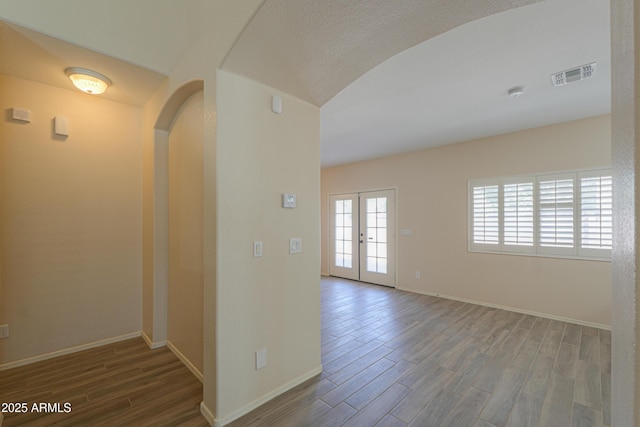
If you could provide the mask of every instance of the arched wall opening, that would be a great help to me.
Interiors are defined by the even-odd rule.
[[[203,235],[203,163],[204,125],[203,90],[195,93],[184,102],[174,118],[169,133],[168,152],[168,258],[167,327],[167,344],[197,376],[202,382],[203,360]]]
[[[160,113],[154,127],[154,161],[153,194],[154,198],[153,245],[153,334],[151,347],[155,348],[167,345],[202,382],[203,375],[203,200],[204,84],[203,80],[194,80],[179,87],[167,100]]]

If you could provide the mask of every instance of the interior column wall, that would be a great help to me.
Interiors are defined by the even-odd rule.
[[[611,393],[612,415],[612,427],[634,427],[640,425],[640,352],[638,348],[640,341],[640,279],[638,275],[640,242],[636,234],[640,228],[640,216],[638,212],[640,205],[640,125],[640,53],[638,49],[640,42],[640,0],[612,0],[611,18],[612,22],[612,126],[614,186],[614,238],[612,272],[613,281],[612,344],[612,388]]]
[[[320,218],[319,135],[319,108],[251,80],[223,71],[218,71],[218,132],[217,197],[218,217],[217,292],[216,323],[217,331],[218,419],[223,425],[321,371],[320,348],[320,315],[319,222]],[[282,208],[282,193],[296,193],[298,206],[294,209]],[[271,95],[281,96],[284,104],[282,115],[271,112]],[[302,253],[289,254],[289,238],[302,238]],[[256,351],[267,350],[267,366],[256,370]],[[262,241],[263,256],[253,257],[253,241]]]
[[[204,195],[203,200],[204,236],[203,251],[204,311],[203,315],[204,351],[203,368],[204,386],[201,410],[206,419],[212,424],[218,412],[218,396],[225,391],[218,389],[217,370],[216,321],[217,291],[217,249],[218,245],[217,226],[217,181],[216,172],[219,161],[217,150],[217,92],[216,71],[240,34],[264,0],[249,0],[232,3],[220,0],[213,0],[205,4],[206,19],[210,24],[194,44],[186,51],[181,59],[175,66],[166,82],[156,92],[144,108],[144,127],[143,131],[144,161],[143,221],[144,227],[144,278],[143,282],[144,298],[144,331],[151,341],[156,341],[158,320],[162,315],[156,306],[162,297],[155,288],[158,260],[156,234],[158,222],[162,214],[158,207],[155,183],[156,173],[155,166],[156,152],[160,147],[156,147],[157,122],[165,106],[180,89],[194,81],[200,81],[204,89],[204,138],[203,159]]]

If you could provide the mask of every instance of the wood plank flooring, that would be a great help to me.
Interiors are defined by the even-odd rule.
[[[611,351],[611,332],[572,324],[333,278],[322,278],[322,374],[298,386],[232,423],[231,427],[276,426],[423,427],[500,427],[504,426],[583,427],[610,425]],[[4,426],[208,426],[198,409],[202,396],[202,385],[167,348],[150,350],[141,339],[134,339],[5,371],[0,371],[0,402],[72,402],[71,413],[5,414]]]
[[[322,278],[322,353],[323,373],[271,401],[232,423],[232,427],[272,426],[443,427],[561,426],[586,427],[610,426],[611,332],[542,318],[333,278]]]
[[[30,412],[26,414],[4,413],[3,427],[20,426],[171,426],[209,426],[198,410],[202,399],[202,385],[168,348],[150,350],[141,337],[0,372],[0,402],[26,402],[30,411],[34,403],[71,403],[71,413]]]

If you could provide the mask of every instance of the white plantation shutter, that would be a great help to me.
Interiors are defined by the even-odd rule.
[[[469,182],[469,251],[527,255],[610,260],[612,244],[612,199],[613,187],[610,169],[584,171],[573,171],[560,174],[483,179]]]
[[[574,253],[575,234],[574,229],[574,176],[543,177],[539,180],[538,187],[539,219],[539,244],[543,252],[550,253]]]
[[[499,184],[493,185],[473,186],[471,193],[472,218],[471,222],[472,234],[472,245],[477,248],[485,245],[489,245],[495,247],[499,246]]]
[[[579,174],[580,184],[581,208],[580,223],[581,235],[580,252],[585,255],[602,256],[610,255],[610,251],[612,247],[612,177],[603,173],[592,172]]]
[[[531,252],[534,244],[534,185],[533,180],[528,179],[521,182],[504,182],[503,187],[503,244],[509,246],[516,246],[512,250],[520,252]]]

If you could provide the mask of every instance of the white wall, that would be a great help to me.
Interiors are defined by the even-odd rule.
[[[141,328],[141,233],[142,155],[141,134],[142,112],[139,108],[11,77],[0,76],[0,105],[4,113],[14,106],[32,110],[32,123],[13,122],[6,113],[0,122],[2,208],[0,215],[0,235],[2,275],[2,294],[0,298],[0,323],[10,324],[10,337],[0,341],[0,365],[19,361],[94,342],[139,332]],[[52,134],[52,120],[57,114],[68,117],[70,134],[66,139]]]
[[[611,325],[611,270],[608,262],[473,253],[467,252],[467,184],[469,179],[539,173],[582,168],[609,167],[611,162],[610,116],[592,118],[550,126],[338,167],[322,169],[323,230],[322,235],[322,272],[328,273],[328,194],[397,187],[398,240],[397,287],[411,291],[439,294],[605,326]],[[412,229],[412,236],[399,236],[400,229]],[[415,271],[421,271],[421,279],[415,279]]]
[[[276,390],[282,390],[320,371],[319,223],[320,219],[319,128],[319,108],[247,79],[218,70],[218,163],[217,167],[218,245],[217,307],[218,389],[218,412],[223,421],[234,418]],[[255,351],[267,348],[268,366],[260,370],[255,370]],[[296,193],[298,207],[294,209],[281,208],[282,193]],[[273,94],[283,96],[284,110],[280,116],[271,112],[271,98]],[[303,253],[289,255],[289,239],[293,237],[303,238]],[[264,255],[260,258],[253,258],[253,243],[256,239],[263,242]]]

